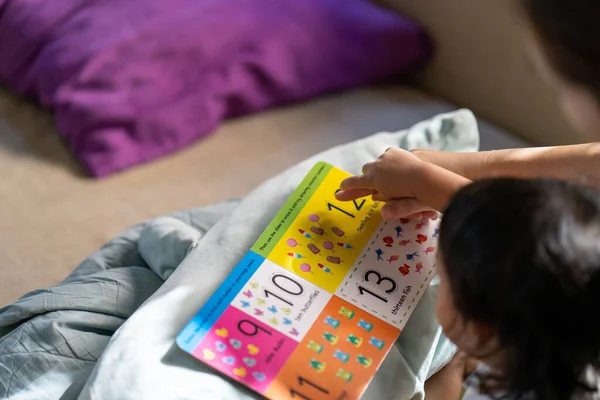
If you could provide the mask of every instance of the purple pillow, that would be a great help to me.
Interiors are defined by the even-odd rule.
[[[247,114],[332,91],[378,82],[412,71],[429,58],[430,46],[421,28],[414,22],[362,0],[0,0],[0,80],[19,94],[34,98],[54,112],[56,124],[72,150],[93,176],[101,177],[156,158],[181,148],[213,131],[223,119]]]

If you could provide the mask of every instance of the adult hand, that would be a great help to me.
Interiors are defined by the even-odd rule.
[[[342,181],[337,197],[340,201],[348,201],[372,195],[374,200],[385,201],[395,199],[415,197],[415,187],[419,179],[419,171],[423,163],[418,157],[408,151],[398,148],[388,148],[377,160],[365,164],[362,168],[362,175],[353,176]]]
[[[439,215],[437,211],[427,206],[415,198],[404,198],[402,199],[390,200],[384,204],[381,210],[382,215],[385,220],[396,220],[401,218],[405,218],[415,220],[421,220],[426,219],[437,220]]]
[[[409,217],[417,219],[426,218],[437,218],[438,212],[418,201],[415,189],[419,182],[419,177],[423,162],[414,154],[399,148],[390,148],[375,161],[363,165],[363,175],[350,177],[342,182],[340,190],[336,195],[338,200],[347,201],[371,195],[373,199],[387,202],[382,209],[382,216],[386,219],[394,219]]]
[[[461,153],[422,149],[414,149],[409,152],[423,161],[428,162],[466,177],[471,171],[476,169],[477,163],[481,161],[477,153]],[[406,199],[392,200],[386,203],[382,209],[382,214],[384,219],[391,220],[402,218],[419,219],[429,219],[436,220],[439,216],[438,212],[426,206],[416,199],[404,198]]]

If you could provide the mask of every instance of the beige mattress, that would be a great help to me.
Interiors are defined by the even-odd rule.
[[[65,277],[87,255],[124,229],[141,221],[177,210],[205,205],[228,198],[242,196],[265,179],[318,151],[380,131],[396,131],[438,113],[457,108],[415,89],[404,87],[386,87],[360,90],[333,96],[228,122],[213,135],[174,155],[103,180],[94,180],[86,176],[54,130],[50,115],[4,92],[0,92],[0,241],[0,306],[13,301],[28,291],[56,283]],[[481,121],[482,149],[522,146],[523,142]]]

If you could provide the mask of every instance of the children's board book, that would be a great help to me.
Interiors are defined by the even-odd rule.
[[[359,399],[402,330],[434,275],[438,222],[405,220],[382,221],[379,203],[368,198],[347,202],[338,202],[334,197],[342,180],[351,175],[326,163],[318,163],[308,174],[249,251],[219,288],[177,337],[177,346],[197,359],[270,399],[339,400]]]

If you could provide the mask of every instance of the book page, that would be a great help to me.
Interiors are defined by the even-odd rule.
[[[381,220],[380,203],[367,199],[341,203],[334,198],[341,181],[350,175],[325,163],[319,163],[310,172],[236,268],[177,338],[178,347],[201,361],[271,399],[359,399],[403,328],[434,275],[438,222],[402,220],[390,222]]]

